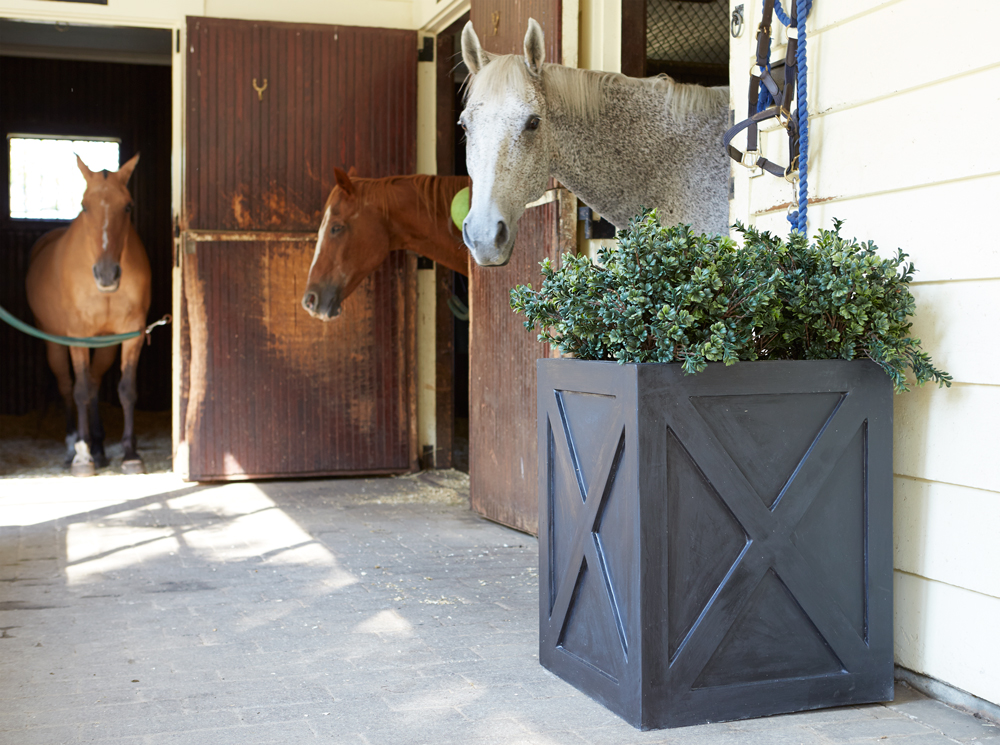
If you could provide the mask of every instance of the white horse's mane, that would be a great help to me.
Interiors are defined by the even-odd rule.
[[[652,92],[662,96],[665,110],[678,119],[691,114],[714,114],[729,106],[729,87],[709,87],[679,83],[665,75],[644,79],[632,78],[616,73],[571,68],[546,62],[542,68],[543,86],[550,103],[566,111],[589,120],[601,116],[607,88],[620,87]],[[477,74],[470,76],[466,93],[466,101],[482,100],[497,105],[512,92],[524,99],[528,93],[530,75],[522,57],[515,55],[493,56]]]

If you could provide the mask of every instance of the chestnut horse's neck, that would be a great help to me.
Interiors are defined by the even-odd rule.
[[[462,241],[461,231],[454,225],[451,216],[451,204],[454,197],[460,190],[470,185],[469,177],[410,175],[376,179],[357,179],[355,183],[366,201],[376,204],[383,214],[391,236],[390,250],[411,250],[464,275],[468,274],[469,253]]]

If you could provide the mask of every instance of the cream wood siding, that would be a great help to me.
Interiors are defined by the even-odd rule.
[[[950,390],[929,386],[895,397],[895,646],[897,663],[995,703],[1000,703],[1000,544],[1000,356],[995,341],[1000,322],[1000,244],[994,224],[1000,198],[1000,149],[993,144],[995,123],[1000,117],[1000,47],[996,40],[994,0],[970,0],[959,7],[930,0],[817,0],[808,24],[809,109],[810,113],[809,232],[831,227],[835,217],[845,221],[843,233],[874,241],[886,256],[901,247],[917,266],[913,291],[918,303],[914,332],[937,363],[956,378]],[[789,227],[785,215],[794,192],[785,181],[735,166],[731,218],[787,235]],[[737,119],[743,119],[760,1],[745,3],[747,21],[741,38],[731,40],[732,99]],[[783,163],[787,157],[783,132],[771,126],[762,139],[767,157]]]

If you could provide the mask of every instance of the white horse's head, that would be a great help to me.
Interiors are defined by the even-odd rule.
[[[463,238],[477,263],[484,266],[503,266],[509,261],[516,237],[518,221],[526,205],[544,195],[550,168],[550,137],[548,133],[546,104],[542,83],[542,68],[544,61],[544,38],[539,23],[529,18],[523,58],[513,55],[495,56],[483,50],[470,21],[462,32],[462,55],[471,73],[465,108],[459,120],[467,134],[467,168],[473,183],[470,210],[463,224]]]

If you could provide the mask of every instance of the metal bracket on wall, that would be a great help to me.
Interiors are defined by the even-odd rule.
[[[422,48],[418,49],[418,62],[434,62],[434,55],[435,39],[431,36],[424,36],[422,43]]]

